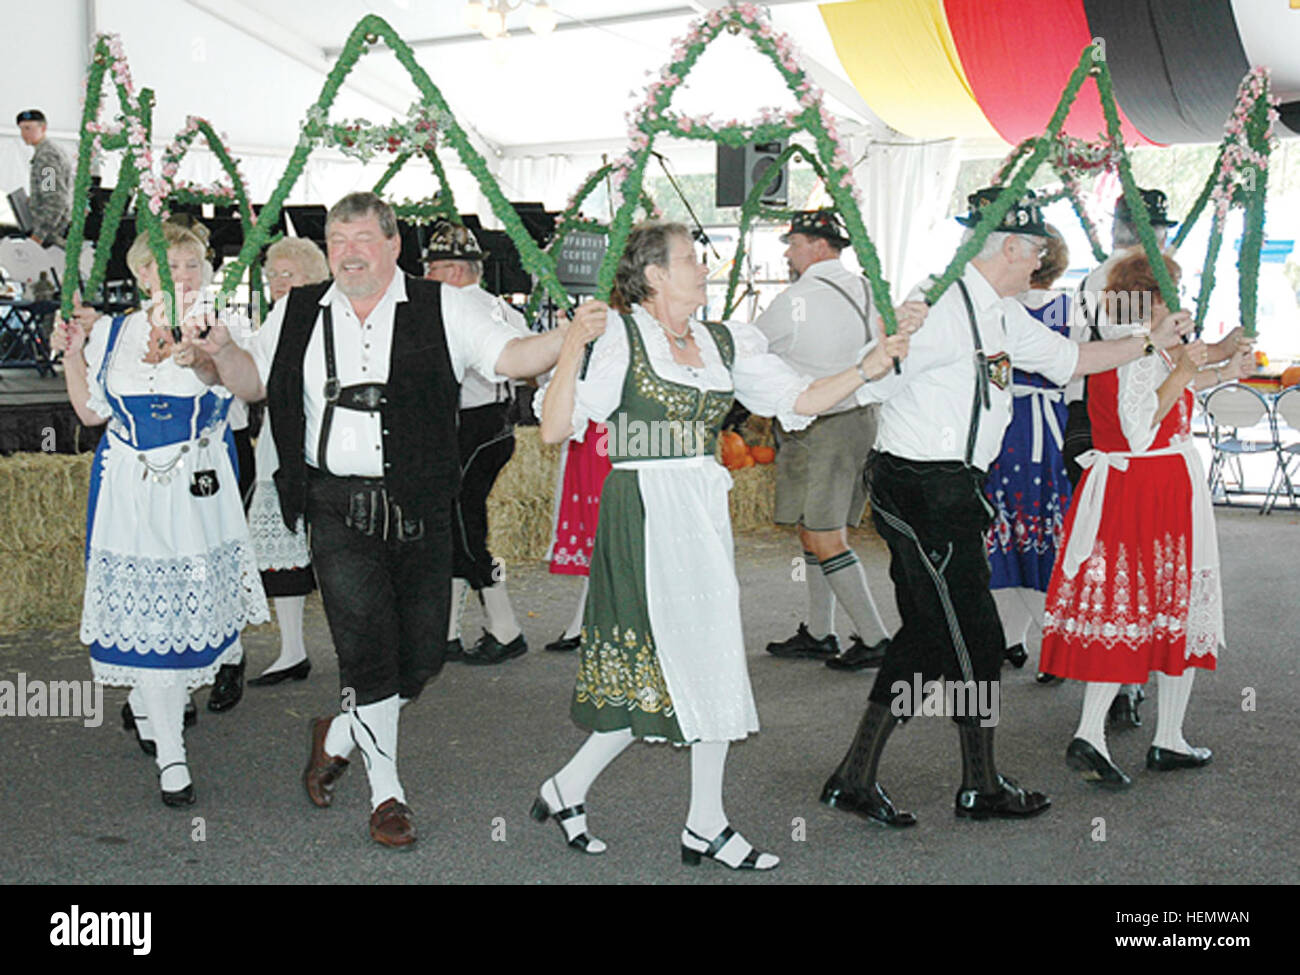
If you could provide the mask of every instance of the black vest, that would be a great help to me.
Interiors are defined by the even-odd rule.
[[[386,395],[381,410],[385,484],[392,501],[417,517],[426,518],[447,507],[459,490],[459,462],[457,446],[457,417],[460,390],[452,368],[441,312],[441,284],[406,276],[407,301],[396,303]],[[268,406],[274,418],[273,429],[280,465],[274,476],[285,523],[292,531],[306,508],[305,416],[303,380],[304,359],[321,310],[319,302],[332,282],[291,289],[267,385]]]

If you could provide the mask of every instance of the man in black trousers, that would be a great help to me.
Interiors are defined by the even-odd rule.
[[[1073,377],[1108,370],[1154,352],[1156,345],[1144,335],[1078,345],[1042,326],[1012,297],[1026,290],[1046,248],[1047,229],[1031,193],[1006,212],[1001,226],[930,310],[898,375],[890,374],[866,387],[882,405],[879,432],[867,472],[873,521],[891,550],[891,569],[902,625],[890,643],[853,743],[824,788],[820,801],[885,825],[903,827],[916,823],[913,814],[897,810],[877,781],[877,764],[894,725],[919,713],[944,713],[956,720],[962,752],[962,783],[956,797],[955,814],[968,819],[1023,818],[1046,811],[1050,798],[997,773],[992,739],[1000,713],[999,673],[1004,649],[1003,631],[991,593],[985,534],[993,516],[982,490],[989,464],[997,457],[1012,410],[1012,366],[1041,374],[1062,385]],[[972,229],[1003,190],[993,187],[971,195],[969,214],[957,219]]]
[[[303,780],[312,803],[327,807],[354,746],[362,751],[371,787],[370,835],[377,843],[397,847],[415,842],[415,827],[396,768],[399,712],[441,668],[445,651],[451,576],[451,511],[459,480],[456,426],[460,380],[470,367],[494,381],[543,373],[556,362],[564,330],[521,339],[453,288],[407,276],[397,269],[400,240],[394,211],[373,193],[355,193],[341,199],[327,215],[326,242],[333,281],[294,289],[275,308],[252,342],[252,357],[240,351],[219,328],[200,345],[212,358],[225,386],[243,399],[268,398],[281,467],[274,475],[286,524],[292,530],[304,513],[310,533],[311,554],[340,665],[341,713],[311,723],[311,754]]]

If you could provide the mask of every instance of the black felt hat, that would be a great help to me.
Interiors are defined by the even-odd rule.
[[[1026,191],[1024,197],[1007,210],[995,232],[1013,233],[1046,237],[1050,236],[1034,191]],[[955,219],[966,227],[974,227],[980,222],[984,210],[993,204],[1004,191],[1005,187],[986,187],[968,195],[968,213]]]
[[[1138,189],[1139,193],[1146,207],[1150,222],[1154,226],[1175,226],[1179,221],[1170,220],[1167,214],[1168,201],[1165,193],[1157,189]],[[1121,194],[1116,204],[1114,214],[1115,220],[1129,224],[1133,222],[1131,213],[1125,196]]]
[[[19,112],[16,118],[16,123],[20,123],[29,121],[45,123],[47,121],[46,117],[42,111],[38,109],[30,109]]]
[[[837,212],[829,207],[816,210],[800,211],[793,214],[789,231],[780,237],[781,243],[787,243],[792,234],[801,234],[810,237],[821,237],[841,248],[848,247],[851,243],[845,225]]]

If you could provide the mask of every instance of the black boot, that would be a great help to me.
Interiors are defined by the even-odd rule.
[[[213,688],[207,703],[208,710],[215,712],[223,712],[231,709],[241,700],[244,687],[245,657],[237,664],[227,664],[220,667],[217,673]]]
[[[995,765],[993,741],[994,728],[983,726],[975,722],[959,721],[957,725],[961,743],[963,764],[963,783],[956,797],[955,812],[958,817],[980,820],[991,818],[1024,818],[1044,812],[1050,805],[1050,799],[1044,794],[1020,787],[1011,779],[998,773]]]
[[[896,827],[913,826],[917,820],[912,813],[898,810],[876,780],[878,761],[889,735],[899,722],[887,705],[869,702],[854,740],[840,765],[825,784],[820,799],[823,804],[857,814],[879,824]]]

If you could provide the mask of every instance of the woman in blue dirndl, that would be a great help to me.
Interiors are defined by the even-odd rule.
[[[142,748],[153,742],[163,800],[168,806],[193,803],[194,792],[182,735],[184,710],[190,691],[212,682],[220,666],[242,661],[241,630],[246,624],[267,621],[268,614],[239,494],[234,442],[226,419],[233,395],[221,386],[208,386],[193,368],[194,349],[172,342],[157,269],[143,233],[128,252],[128,262],[142,289],[156,296],[137,312],[98,321],[88,339],[78,324],[68,322],[58,330],[69,396],[82,423],[107,426],[92,465],[87,519],[86,579],[80,637],[89,646],[93,676],[98,683],[131,687],[129,702]],[[179,226],[165,224],[169,264],[185,319],[201,320],[204,308],[198,298],[209,272],[201,239]]]
[[[1061,450],[1067,415],[1063,389],[1039,374],[1013,370],[1014,413],[1005,435],[1001,452],[989,470],[985,491],[995,513],[988,537],[992,589],[1006,635],[1006,658],[1020,668],[1028,658],[1025,646],[1031,621],[1041,623],[1045,598],[1072,495]],[[1020,297],[1030,314],[1052,330],[1069,338],[1069,295],[1049,289],[1068,265],[1068,250],[1058,230],[1049,225],[1048,250],[1030,283],[1033,289]]]

